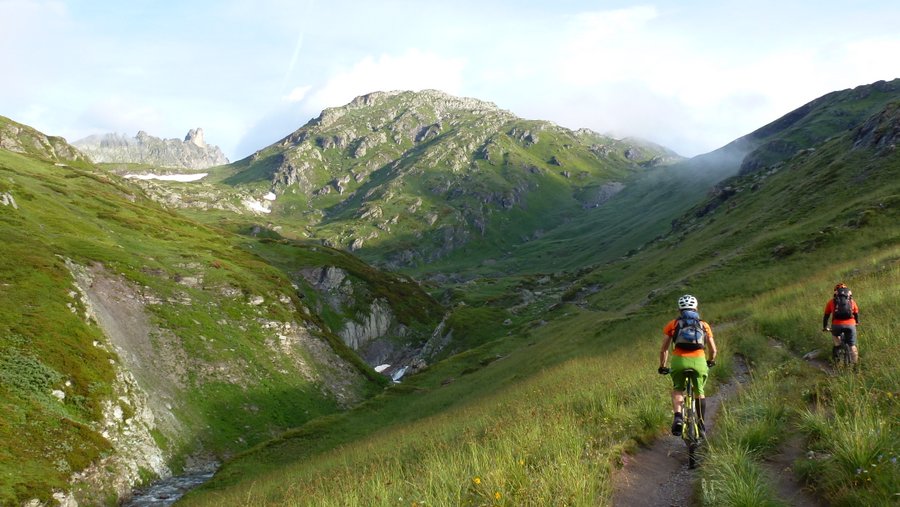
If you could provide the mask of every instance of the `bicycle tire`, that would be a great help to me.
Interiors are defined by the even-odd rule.
[[[682,437],[687,447],[688,453],[688,464],[689,468],[695,468],[697,464],[697,452],[699,445],[699,430],[697,418],[697,400],[695,397],[695,376],[690,374],[686,376],[686,386],[684,402],[682,407],[684,423]]]

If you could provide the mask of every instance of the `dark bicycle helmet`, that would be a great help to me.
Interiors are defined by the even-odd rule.
[[[839,283],[834,287],[834,291],[835,295],[837,294],[838,290],[844,288],[848,289],[848,293],[852,296],[852,291],[850,291],[847,285],[842,282],[840,283]]]

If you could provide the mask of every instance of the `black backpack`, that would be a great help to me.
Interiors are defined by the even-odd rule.
[[[685,310],[677,320],[674,335],[674,343],[676,347],[685,350],[697,350],[705,348],[706,334],[698,313],[691,310]]]
[[[850,289],[846,287],[842,287],[835,290],[834,301],[834,310],[833,314],[835,319],[849,319],[853,317],[852,304],[852,295]]]

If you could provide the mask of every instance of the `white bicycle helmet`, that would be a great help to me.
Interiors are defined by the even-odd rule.
[[[696,298],[691,295],[687,294],[682,296],[678,300],[678,308],[681,310],[685,310],[689,309],[696,310],[698,306],[698,302]]]

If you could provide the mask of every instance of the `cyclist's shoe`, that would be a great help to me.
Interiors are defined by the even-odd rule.
[[[673,422],[671,430],[673,436],[681,436],[683,429],[683,417],[681,413],[675,413]]]

